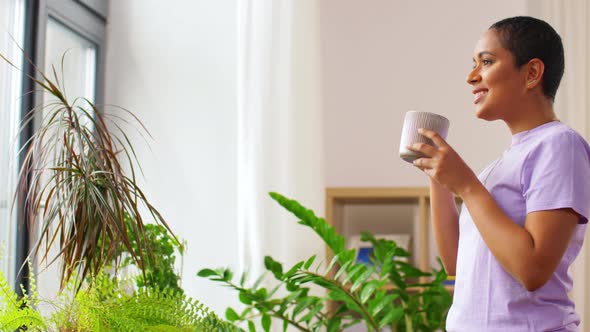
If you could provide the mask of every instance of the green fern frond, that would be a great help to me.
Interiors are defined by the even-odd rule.
[[[231,325],[216,316],[203,304],[171,289],[162,290],[151,288],[142,288],[129,294],[118,280],[111,278],[103,273],[94,282],[92,288],[84,287],[71,299],[66,299],[64,307],[58,313],[54,314],[54,324],[61,327],[65,327],[73,331],[87,332],[116,331],[194,331],[215,332],[224,330],[233,331]]]
[[[4,273],[0,269],[0,331],[14,331],[23,328],[29,331],[45,331],[46,325],[40,313],[30,307],[37,303],[35,287],[35,282],[31,272],[29,276],[32,281],[32,295],[27,294],[26,290],[22,288],[23,297],[19,299],[17,294],[10,286]]]
[[[40,314],[36,311],[32,309],[28,308],[24,308],[17,310],[7,311],[0,313],[0,331],[14,331],[25,327],[27,331],[46,331],[45,323]]]
[[[17,295],[9,284],[7,279],[4,273],[0,269],[0,294],[2,298],[2,308],[6,307],[6,310],[10,310],[12,308],[18,308],[19,306],[18,296]]]

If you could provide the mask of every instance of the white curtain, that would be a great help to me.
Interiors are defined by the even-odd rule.
[[[288,265],[315,254],[323,254],[324,248],[318,237],[303,226],[296,224],[297,219],[269,198],[268,192],[275,191],[297,200],[320,215],[324,215],[323,148],[319,71],[319,41],[318,2],[314,0],[239,0],[238,12],[238,193],[239,241],[241,270],[247,270],[253,279],[263,272],[263,256],[268,255]]]
[[[564,45],[566,61],[565,66],[565,74],[556,98],[555,108],[559,118],[575,129],[588,140],[590,139],[590,5],[587,0],[529,0],[529,6],[531,14],[547,21],[560,33]],[[579,331],[586,331],[590,324],[590,247],[588,236],[580,254],[574,263],[572,269],[572,274],[574,281],[574,288],[571,295],[577,305],[577,311],[582,319],[582,325]]]

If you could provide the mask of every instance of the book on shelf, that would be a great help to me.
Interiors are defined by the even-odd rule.
[[[454,286],[455,284],[455,276],[448,276],[446,280],[442,283],[446,286]]]
[[[362,263],[368,266],[372,265],[371,258],[373,251],[372,246],[370,242],[363,242],[360,235],[355,235],[348,238],[348,248],[356,249],[357,251],[356,263]],[[400,247],[407,251],[409,250],[411,237],[409,234],[375,234],[375,239],[383,239],[393,241]],[[400,257],[396,259],[398,259],[401,261],[408,262],[408,257]]]

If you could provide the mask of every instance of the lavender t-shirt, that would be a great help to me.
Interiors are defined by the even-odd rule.
[[[504,270],[484,242],[466,207],[462,207],[459,223],[460,233],[456,271],[456,279],[453,303],[447,318],[447,330],[451,332],[492,331],[504,332],[517,331],[577,331],[580,320],[573,303],[566,294],[572,289],[572,280],[568,270],[581,248],[590,210],[590,147],[582,137],[562,122],[553,121],[513,136],[511,146],[503,155],[484,170],[479,177],[502,210],[516,223],[523,226],[527,214],[534,211],[571,208],[582,216],[568,247],[551,279],[542,287],[532,292],[527,291],[521,284]]]

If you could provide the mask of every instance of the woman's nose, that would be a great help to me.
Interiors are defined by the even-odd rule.
[[[472,85],[480,81],[481,81],[481,76],[479,72],[479,68],[476,67],[469,73],[466,79],[466,81],[467,83]]]

